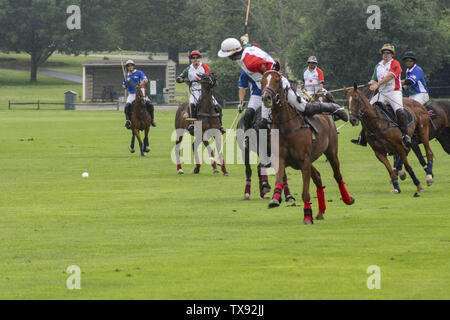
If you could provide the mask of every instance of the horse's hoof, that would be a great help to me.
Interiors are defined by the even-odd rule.
[[[279,207],[280,206],[280,202],[278,200],[274,199],[272,199],[269,204],[268,207],[271,208]]]
[[[407,178],[407,176],[406,172],[405,172],[402,170],[398,172],[400,173],[398,174],[400,179],[403,181]]]
[[[425,189],[419,185],[418,187],[417,185],[417,192],[420,193],[424,193],[425,191]]]
[[[216,168],[213,169],[213,174],[219,174],[219,170]]]
[[[304,218],[303,223],[303,225],[312,225],[313,223],[314,222],[310,219],[306,218]]]
[[[250,200],[250,194],[249,193],[245,193],[243,201],[244,200]]]
[[[130,153],[135,153],[135,149],[130,149],[132,148],[129,149]]]
[[[286,195],[286,202],[290,202],[292,203],[296,202],[296,200],[292,195],[288,195],[287,197]]]
[[[141,156],[142,157],[146,157],[146,153],[142,153]]]
[[[149,153],[150,152],[150,148],[147,147],[145,150],[146,153]]]
[[[195,168],[193,171],[193,174],[199,174],[200,170],[199,168]]]
[[[392,194],[398,194],[401,192],[399,190],[395,189],[394,189],[389,192]]]
[[[178,172],[179,175],[183,175],[184,173],[185,172],[181,169],[179,169]]]
[[[315,218],[317,220],[324,220],[324,212],[319,212]]]
[[[229,173],[225,171],[224,173],[223,171],[223,176],[229,176]]]
[[[350,197],[350,199],[349,203],[346,204],[348,205],[353,205],[355,203],[355,199],[352,197]]]
[[[266,193],[264,194],[270,193],[271,189],[271,187],[267,181],[266,181],[262,183],[261,189],[262,193]]]
[[[262,199],[270,199],[270,195],[263,193],[261,193],[260,196]]]
[[[427,186],[431,186],[434,182],[433,176],[431,175],[427,175],[426,178]]]

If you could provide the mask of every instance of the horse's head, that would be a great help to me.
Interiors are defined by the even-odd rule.
[[[217,79],[216,75],[212,72],[208,73],[205,73],[200,76],[200,78],[199,82],[200,82],[202,86],[202,90],[204,88],[209,90],[213,88],[217,85]]]
[[[140,85],[139,83],[136,87],[136,101],[137,101],[141,103],[145,104],[146,94],[146,89],[145,85]]]
[[[280,104],[283,93],[282,83],[281,76],[279,72],[275,70],[265,71],[261,82],[262,98],[265,108],[270,108],[272,109]]]
[[[314,101],[326,102],[337,103],[333,95],[329,92],[325,90],[321,91],[319,91],[314,94],[312,98],[314,99]]]
[[[361,97],[365,97],[361,91],[357,89],[359,88],[355,82],[354,88],[345,88],[346,96],[346,104],[348,108],[350,117],[350,123],[354,126],[358,125],[361,118],[364,113],[363,111],[364,107],[363,98]]]

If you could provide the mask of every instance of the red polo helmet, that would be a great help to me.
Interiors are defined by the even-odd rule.
[[[201,53],[197,50],[192,51],[189,55],[189,58],[192,59],[192,56],[197,55],[198,55],[201,59],[202,57]]]

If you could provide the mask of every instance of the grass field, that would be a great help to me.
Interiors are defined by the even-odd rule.
[[[284,203],[277,209],[267,209],[267,200],[258,199],[255,177],[251,202],[242,201],[244,186],[244,167],[229,164],[230,177],[214,176],[209,166],[203,166],[200,176],[190,175],[193,165],[185,165],[186,176],[178,176],[170,157],[174,112],[156,112],[158,127],[151,130],[150,144],[152,149],[147,159],[128,152],[130,133],[123,128],[123,113],[112,111],[0,111],[0,239],[0,299],[403,299],[450,299],[450,216],[449,212],[450,160],[436,141],[431,145],[435,154],[435,184],[417,199],[413,197],[415,188],[410,179],[401,183],[402,193],[394,196],[388,193],[391,188],[386,170],[369,149],[352,145],[348,140],[358,133],[359,128],[344,127],[340,135],[340,154],[343,174],[349,191],[357,201],[349,208],[341,202],[329,165],[321,158],[316,162],[325,183],[328,208],[325,221],[318,221],[312,226],[302,226],[302,207],[289,207]],[[371,264],[381,267],[381,290],[369,290],[366,285],[367,269]],[[68,290],[66,269],[73,264],[81,268],[81,290]],[[300,173],[289,169],[290,187],[300,200]],[[235,112],[226,110],[224,116],[225,127],[230,127]],[[425,176],[416,159],[411,160],[418,176],[425,183]],[[80,178],[83,171],[89,172],[89,179]],[[317,210],[315,198],[312,207]]]

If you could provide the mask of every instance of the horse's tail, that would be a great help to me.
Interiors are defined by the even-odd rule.
[[[448,128],[444,128],[442,132],[437,138],[437,139],[443,148],[446,153],[450,155],[450,127],[446,127]]]

